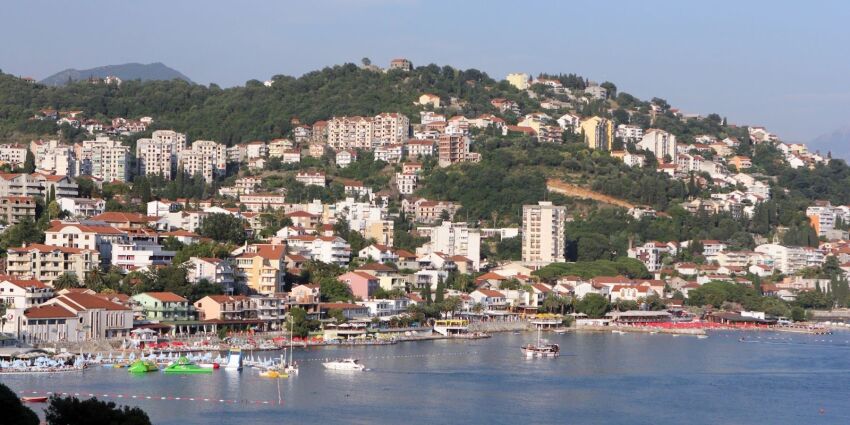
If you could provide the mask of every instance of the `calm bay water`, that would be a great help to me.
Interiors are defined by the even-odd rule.
[[[491,339],[472,341],[438,341],[403,343],[391,346],[297,350],[295,356],[301,362],[301,374],[279,381],[284,405],[225,404],[183,401],[123,401],[144,408],[156,424],[212,424],[235,423],[268,424],[292,423],[413,424],[452,423],[528,424],[600,423],[661,424],[825,424],[850,423],[850,333],[821,336],[763,333],[712,333],[710,339],[641,334],[581,334],[549,335],[549,339],[560,344],[565,355],[558,359],[523,359],[518,347],[536,337],[531,333],[496,335]],[[159,372],[134,377],[122,369],[97,368],[85,372],[50,376],[0,376],[0,380],[14,390],[151,395],[244,400],[277,400],[278,381],[257,376],[255,369],[236,373],[217,371],[210,375],[167,376]],[[359,373],[324,371],[319,358],[349,356],[361,359],[371,370]],[[737,340],[744,334],[751,343]]]

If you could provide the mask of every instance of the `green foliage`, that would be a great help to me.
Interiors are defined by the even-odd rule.
[[[795,322],[800,322],[806,320],[806,313],[804,309],[799,306],[795,306],[791,308],[791,319]]]
[[[214,213],[206,216],[200,228],[199,235],[211,238],[219,242],[226,242],[240,245],[246,240],[245,227],[246,224],[244,220],[225,213]]]
[[[414,253],[417,248],[421,246],[429,240],[427,238],[415,236],[412,232],[414,226],[407,218],[403,211],[401,212],[398,217],[394,219],[394,247],[398,249],[403,249]]]
[[[172,292],[187,299],[192,303],[208,295],[219,295],[224,293],[224,289],[221,285],[202,280],[195,284],[192,284],[187,281],[187,270],[178,264],[159,268],[152,272],[145,272],[128,275],[128,278],[134,278],[139,280],[140,282],[130,288],[122,287],[123,292],[127,293],[136,294],[144,292]]]
[[[576,303],[576,310],[577,312],[586,314],[589,318],[602,318],[612,308],[608,300],[604,295],[593,293],[589,293]]]
[[[79,280],[75,274],[64,273],[53,281],[52,285],[55,290],[70,288],[76,288],[80,286]]]
[[[192,257],[215,258],[226,258],[235,249],[235,245],[227,243],[223,244],[210,241],[202,241],[194,244],[184,245],[174,238],[170,237],[165,240],[163,245],[165,249],[177,251],[173,260],[173,264],[183,264]]]
[[[314,331],[320,328],[320,322],[316,320],[312,320],[308,318],[306,310],[300,307],[294,307],[289,310],[288,319],[289,323],[287,327],[292,329],[292,335],[294,336],[303,338],[308,336],[310,332]]]
[[[50,403],[45,416],[48,425],[150,425],[151,421],[146,413],[138,407],[118,406],[114,403],[100,401],[95,398],[81,400],[75,397],[60,397],[55,395],[50,398]]]
[[[0,407],[5,423],[25,425],[39,425],[39,419],[35,412],[23,405],[18,395],[4,384],[0,383]]]
[[[707,305],[711,305],[716,308],[719,308],[726,302],[736,303],[758,307],[759,297],[753,288],[743,285],[722,281],[712,281],[689,291],[687,303],[689,305],[701,307]]]
[[[598,276],[611,276],[624,275],[631,278],[650,278],[651,276],[643,263],[638,260],[625,257],[620,257],[615,260],[600,260],[583,262],[567,263],[553,263],[531,273],[537,276],[544,280],[552,280],[562,276],[571,275],[579,276],[586,279],[592,278]]]
[[[796,305],[804,309],[830,309],[833,305],[833,301],[829,295],[819,291],[804,291],[797,294],[795,301]]]
[[[28,218],[24,218],[17,224],[11,226],[4,231],[0,236],[0,246],[4,249],[21,246],[25,243],[44,243],[44,233],[33,221]]]
[[[552,166],[560,165],[561,155],[557,152],[563,148],[552,144],[541,144],[530,141],[515,143],[509,140],[499,140],[490,138],[477,143],[483,155],[482,162],[475,164],[465,163],[446,168],[437,169],[422,180],[425,186],[421,193],[425,197],[459,202],[463,207],[454,216],[463,220],[490,220],[495,213],[504,223],[519,223],[522,204],[534,204],[544,199],[546,191],[546,178],[538,166],[545,163]]]
[[[345,284],[335,279],[322,279],[320,282],[320,293],[323,302],[348,301],[352,299],[351,289]]]

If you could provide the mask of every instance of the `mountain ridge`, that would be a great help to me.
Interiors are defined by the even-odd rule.
[[[84,80],[91,77],[102,78],[109,76],[115,76],[123,80],[140,80],[144,81],[155,80],[168,80],[179,79],[192,83],[192,80],[180,72],[167,66],[161,62],[157,62],[146,64],[132,62],[123,64],[100,66],[82,70],[71,68],[60,71],[41,80],[40,83],[51,86],[64,86],[69,80],[74,81]]]

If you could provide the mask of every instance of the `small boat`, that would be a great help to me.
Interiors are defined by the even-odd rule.
[[[271,378],[276,379],[278,378],[283,379],[288,378],[288,374],[287,373],[283,373],[273,369],[269,369],[262,372],[260,372],[259,376],[267,378]]]
[[[704,339],[708,338],[708,335],[697,335],[697,338],[700,339]]]
[[[527,344],[521,347],[522,352],[526,358],[548,358],[559,357],[560,353],[560,348],[558,344],[552,344],[545,340],[542,340],[540,336],[540,329],[538,329],[538,336],[536,344]]]
[[[620,335],[627,333],[621,330],[613,330],[612,333],[617,334],[622,334]]]
[[[569,330],[565,328],[558,328],[553,331],[557,334],[563,334],[567,332]]]
[[[185,356],[180,356],[175,363],[173,363],[164,369],[164,373],[169,374],[195,374],[212,373],[214,369],[203,368],[192,362]]]
[[[159,367],[153,362],[149,360],[136,360],[128,369],[128,373],[144,373],[158,371]]]
[[[322,364],[326,369],[333,370],[356,371],[361,371],[365,370],[365,366],[356,359],[350,358],[326,362]]]
[[[26,397],[21,397],[21,401],[23,402],[34,403],[45,403],[49,400],[47,396],[24,396]]]

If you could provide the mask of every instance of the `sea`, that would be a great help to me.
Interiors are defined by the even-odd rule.
[[[168,375],[156,372],[134,377],[125,370],[97,367],[85,371],[53,375],[0,375],[0,380],[14,390],[37,395],[49,391],[87,396],[143,408],[155,424],[191,425],[243,424],[677,424],[850,424],[850,332],[840,332],[826,336],[764,332],[710,332],[708,338],[659,334],[572,333],[543,335],[561,346],[562,357],[554,359],[524,359],[519,346],[536,340],[536,333],[499,333],[488,339],[419,341],[380,346],[296,349],[294,356],[300,365],[300,374],[284,379],[262,378],[254,368],[236,372],[218,370],[208,375]],[[369,368],[363,372],[330,371],[323,368],[323,360],[356,357]],[[255,352],[253,357],[277,357],[279,352]],[[29,404],[39,412],[45,405]]]

